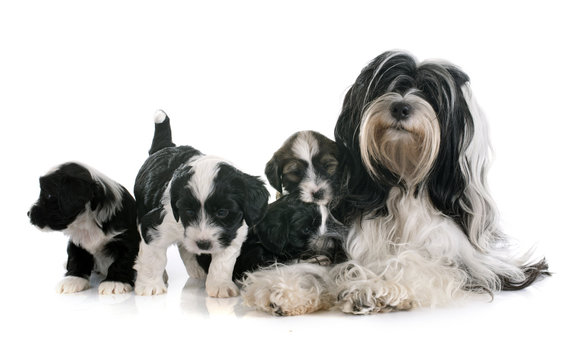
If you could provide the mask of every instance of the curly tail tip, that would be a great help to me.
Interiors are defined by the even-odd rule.
[[[160,110],[160,109],[156,111],[154,115],[154,123],[156,124],[160,124],[167,120],[168,119],[168,115],[162,110]]]
[[[512,291],[517,290],[523,289],[527,287],[537,280],[547,276],[551,276],[551,274],[548,270],[548,264],[545,258],[534,264],[522,266],[522,270],[526,278],[522,281],[516,281],[512,279],[504,277],[499,280],[501,280],[502,290]]]

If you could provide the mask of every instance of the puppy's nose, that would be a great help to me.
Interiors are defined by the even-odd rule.
[[[313,192],[312,197],[316,200],[322,200],[324,197],[325,191],[322,189],[315,192]]]
[[[30,211],[28,211],[27,214],[28,217],[30,217]]]
[[[399,102],[395,102],[391,104],[390,110],[391,114],[396,120],[400,121],[404,120],[408,118],[412,112],[412,107],[408,103],[401,101]]]
[[[197,240],[196,243],[197,247],[202,250],[209,250],[211,247],[211,241],[207,240]]]

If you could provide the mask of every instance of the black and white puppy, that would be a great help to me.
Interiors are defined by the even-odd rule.
[[[302,131],[294,134],[285,141],[281,148],[277,150],[267,164],[265,169],[265,173],[269,182],[278,192],[279,196],[295,192],[299,193],[302,200],[306,202],[313,202],[323,205],[329,205],[339,188],[339,149],[336,143],[319,133],[312,131]]]
[[[201,278],[206,275],[197,263],[196,254],[210,254],[212,259],[206,281],[206,292],[213,297],[229,297],[238,295],[239,290],[232,280],[233,269],[243,243],[247,239],[248,228],[254,226],[262,217],[266,210],[269,194],[264,184],[259,178],[245,174],[224,159],[203,154],[190,146],[176,146],[171,142],[170,120],[162,110],[155,114],[155,132],[149,156],[137,175],[134,192],[137,199],[139,226],[143,240],[135,266],[137,273],[135,292],[140,295],[153,295],[165,293],[167,289],[163,277],[166,261],[166,249],[173,244],[177,244],[183,261],[190,277]]]
[[[309,202],[303,202],[296,192],[282,197],[269,205],[264,218],[254,227],[249,230],[247,240],[243,243],[240,256],[236,260],[233,275],[233,280],[242,280],[247,273],[257,269],[280,263],[286,264],[298,262],[315,262],[325,264],[338,263],[347,259],[342,245],[347,233],[346,228],[332,217],[325,206]],[[204,270],[208,272],[209,264],[211,259],[209,255],[200,255],[197,260]]]
[[[138,252],[140,240],[136,224],[136,208],[134,199],[124,187],[90,167],[70,161],[55,168],[40,178],[40,196],[28,213],[31,223],[40,229],[46,231],[61,231],[70,237],[67,249],[68,257],[65,277],[56,288],[59,293],[72,293],[81,291],[89,288],[89,276],[94,269],[102,274],[107,275],[98,288],[99,294],[119,294],[131,291],[134,284],[135,273],[133,265]]]

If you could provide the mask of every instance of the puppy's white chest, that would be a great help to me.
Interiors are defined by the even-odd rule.
[[[106,235],[94,221],[91,213],[87,212],[78,216],[74,222],[67,227],[63,232],[70,237],[70,240],[76,245],[86,250],[92,254],[96,254],[100,252],[108,241],[113,236],[110,234]]]

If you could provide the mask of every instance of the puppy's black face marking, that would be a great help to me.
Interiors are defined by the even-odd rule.
[[[84,211],[87,203],[92,201],[96,196],[98,189],[95,182],[87,170],[76,164],[65,164],[55,171],[40,178],[40,186],[41,190],[39,198],[29,211],[30,220],[32,224],[42,229],[63,230],[76,219],[77,216]],[[93,208],[96,205],[91,204]]]
[[[171,206],[176,220],[181,222],[184,228],[184,238],[187,243],[186,248],[195,253],[212,253],[229,246],[242,226],[244,220],[249,227],[253,225],[262,217],[267,205],[268,194],[263,183],[258,179],[240,172],[232,166],[212,158],[204,158],[180,169],[176,172],[171,184],[170,193]]]
[[[287,140],[284,144],[274,155],[266,166],[265,172],[270,183],[279,193],[299,193],[303,201],[326,205],[332,200],[339,185],[338,165],[339,161],[339,150],[337,144],[317,132],[309,131],[303,131],[295,134]]]
[[[265,217],[258,225],[256,231],[260,239],[261,244],[268,250],[285,258],[297,258],[308,249],[313,238],[324,231],[320,228],[323,224],[322,215],[317,204],[303,202],[294,196],[286,196],[271,204],[268,209]]]
[[[97,271],[108,276],[101,282],[119,282],[133,286],[135,275],[133,265],[138,253],[140,238],[138,231],[134,199],[124,187],[96,170],[77,163],[66,163],[40,178],[40,196],[28,213],[31,223],[41,229],[48,230],[61,231],[70,237],[67,249],[68,256],[66,276],[82,277],[87,279],[96,263]],[[64,289],[64,285],[60,291],[65,292],[76,291],[72,287]],[[111,285],[100,285],[100,289],[104,289]]]
[[[269,205],[264,218],[254,227],[249,230],[247,240],[243,243],[240,255],[237,259],[233,274],[233,279],[242,279],[247,272],[276,263],[289,263],[302,260],[309,261],[320,258],[324,258],[332,263],[345,261],[347,256],[343,248],[343,241],[347,233],[347,228],[335,220],[324,206],[300,200],[297,192],[282,197]],[[197,256],[199,264],[207,271],[211,260],[209,254]]]

